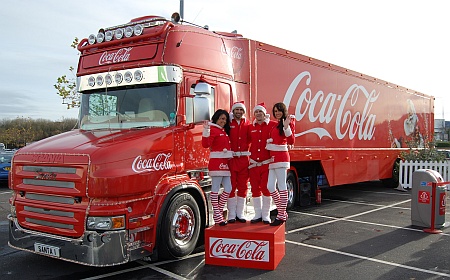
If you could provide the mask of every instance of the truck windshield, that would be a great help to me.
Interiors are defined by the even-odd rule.
[[[83,93],[81,99],[80,124],[80,128],[84,130],[101,129],[126,129],[140,127],[166,127],[174,124],[176,113],[176,84],[170,83],[145,85],[123,88],[114,88],[106,90],[105,89]]]

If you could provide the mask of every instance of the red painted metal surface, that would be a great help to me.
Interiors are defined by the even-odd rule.
[[[210,265],[229,266],[273,270],[278,266],[285,254],[285,224],[275,227],[264,224],[250,224],[252,223],[238,224],[229,224],[226,226],[220,226],[216,225],[205,230],[205,263]]]

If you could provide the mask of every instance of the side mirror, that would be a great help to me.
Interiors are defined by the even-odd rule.
[[[194,108],[194,116],[193,120],[195,124],[196,123],[206,120],[210,120],[210,105],[209,100],[205,97],[197,95],[196,95],[193,100]]]
[[[212,90],[210,85],[208,83],[200,82],[198,83],[197,83],[194,89],[194,93],[197,95],[211,95]]]

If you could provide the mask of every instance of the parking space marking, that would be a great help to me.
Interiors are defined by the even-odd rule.
[[[320,226],[329,224],[344,220],[346,220],[363,215],[379,211],[384,209],[391,208],[398,205],[409,202],[412,200],[410,199],[407,200],[395,203],[390,205],[384,206],[382,206],[378,208],[370,210],[356,214],[341,218],[337,218],[333,220],[308,226],[292,230],[285,232],[288,234],[312,228],[318,227]]]
[[[8,191],[4,192],[0,192],[0,195],[5,194],[11,194],[11,191]]]
[[[435,275],[439,276],[448,277],[450,278],[450,274],[434,271],[419,268],[401,264],[386,261],[367,257],[362,256],[354,254],[326,248],[308,244],[306,244],[298,242],[286,240],[286,243],[294,244],[295,245],[307,247],[328,252],[347,256],[352,257],[358,259],[366,260],[379,263],[406,269]]]
[[[423,232],[423,230],[422,229],[418,229],[407,227],[403,227],[392,225],[376,223],[350,219],[344,218],[337,218],[335,217],[316,214],[302,212],[294,211],[289,211],[291,212],[302,215],[317,217],[329,219],[333,220],[337,220],[351,222],[357,223],[366,224],[384,227],[392,228],[396,229],[400,229],[419,232]],[[440,233],[440,235],[449,236],[450,236],[450,234],[444,233]],[[292,232],[293,231],[289,231],[285,233],[287,234]]]
[[[322,199],[324,200],[336,202],[351,204],[363,205],[370,206],[380,207],[384,206],[384,205],[368,203],[364,202],[350,201],[346,201],[330,199]],[[410,208],[404,207],[399,207],[395,206],[391,208],[399,209],[410,210]]]
[[[138,263],[142,265],[142,266],[137,267],[128,269],[121,270],[110,273],[99,275],[92,277],[81,279],[84,280],[93,280],[105,278],[126,273],[140,270],[144,269],[149,268],[167,276],[171,277],[175,279],[183,280],[187,280],[190,278],[186,278],[176,274],[164,269],[157,267],[158,265],[162,265],[167,263],[178,262],[182,260],[188,259],[204,255],[204,251],[199,253],[193,254],[181,259],[164,261],[152,264],[149,264],[145,262],[140,260],[136,261]],[[192,272],[192,271],[188,274],[189,276]],[[197,269],[198,265],[194,270]],[[204,259],[201,261],[204,262]]]

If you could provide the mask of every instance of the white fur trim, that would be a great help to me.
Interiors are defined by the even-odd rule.
[[[202,136],[207,138],[208,137],[210,136],[210,129],[203,129]]]
[[[231,175],[230,171],[209,171],[209,175],[212,176],[231,176]]]
[[[290,127],[286,128],[288,129],[283,129],[284,131],[285,136],[288,137],[292,135],[292,131]]]
[[[290,163],[288,162],[277,162],[269,164],[269,169],[273,169],[282,168],[289,169],[290,167]]]
[[[266,108],[260,105],[256,105],[253,109],[253,113],[255,113],[256,110],[262,110],[260,111],[264,112],[264,114],[267,114],[267,112]]]
[[[244,104],[240,103],[236,103],[232,105],[231,112],[232,113],[234,109],[238,108],[242,108],[244,111],[245,114],[246,112],[246,108]]]
[[[270,151],[288,151],[288,148],[286,144],[282,145],[280,145],[268,143],[267,145],[266,143],[266,149]]]
[[[223,129],[223,127],[221,127],[221,126],[211,122],[209,124],[210,126],[214,126],[218,128]]]

